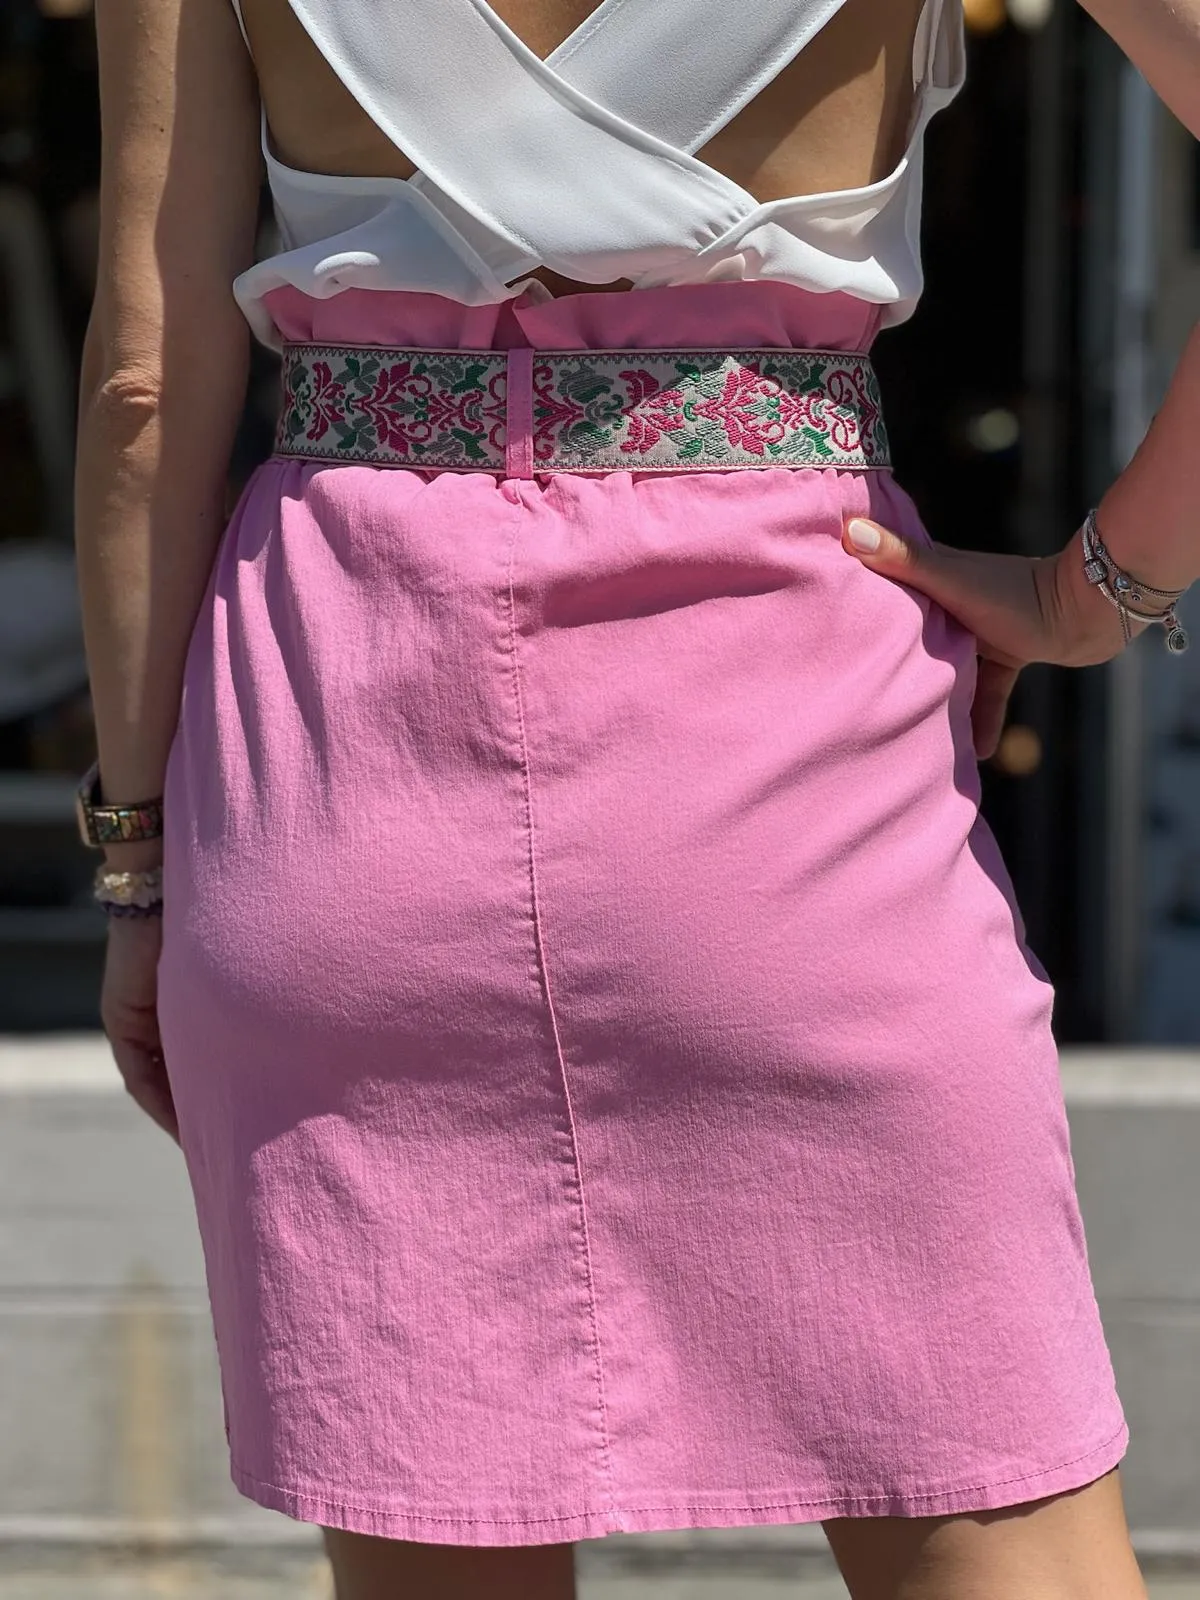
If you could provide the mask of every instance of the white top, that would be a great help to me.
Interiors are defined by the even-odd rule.
[[[285,284],[322,299],[348,288],[426,291],[473,306],[504,301],[530,288],[529,272],[541,265],[586,284],[630,279],[635,287],[770,278],[821,292],[841,291],[882,307],[885,326],[910,316],[922,289],[919,237],[924,130],[962,86],[965,58],[960,0],[925,0],[913,48],[914,100],[905,155],[888,177],[867,186],[764,203],[693,155],[803,49],[845,0],[603,0],[596,11],[543,63],[482,0],[288,0],[329,65],[376,124],[420,169],[411,179],[321,176],[287,167],[273,156],[264,118],[264,151],[283,250],[238,278],[234,291],[256,333],[270,345],[279,341],[262,296]]]

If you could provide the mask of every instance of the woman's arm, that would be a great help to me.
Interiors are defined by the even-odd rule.
[[[1084,7],[1109,34],[1183,124],[1200,139],[1200,0],[1082,0]]]
[[[1035,660],[1078,666],[1103,662],[1118,654],[1125,642],[1119,616],[1086,577],[1079,531],[1056,557],[1042,559],[978,552],[937,544],[926,547],[861,518],[849,523],[842,540],[848,552],[883,575],[919,589],[958,618],[976,635],[981,663],[972,717],[978,756],[993,755],[1000,737],[1009,696],[1022,666]],[[1098,526],[1113,560],[1137,578],[1160,589],[1182,589],[1200,581],[1200,452],[1195,445],[1200,425],[1200,325],[1188,339],[1165,398],[1135,456],[1104,496],[1098,508]],[[1200,138],[1200,0],[1081,0],[1190,132]]]
[[[185,652],[222,529],[228,459],[245,392],[249,334],[231,295],[231,281],[252,259],[259,179],[257,94],[252,71],[228,0],[97,0],[103,134],[99,281],[83,362],[76,507],[78,560],[105,801],[120,804],[158,795],[178,710]],[[153,864],[156,845],[112,846],[109,857],[121,868]]]
[[[1197,324],[1186,343],[1165,396],[1131,462],[1106,493],[1098,509],[1099,527],[1115,560],[1135,574],[1160,589],[1187,588],[1200,579],[1200,369],[1200,328]]]
[[[956,616],[976,637],[981,661],[972,715],[977,753],[982,759],[994,754],[1002,731],[1007,702],[1021,668],[1034,660],[1074,666],[1102,663],[1119,653],[1125,641],[1117,612],[1087,579],[1079,530],[1056,557],[1038,559],[960,549],[936,543],[926,547],[861,518],[848,524],[843,541],[847,551],[882,574],[919,589]],[[1097,514],[1100,532],[1114,560],[1131,574],[1160,589],[1183,589],[1200,580],[1200,453],[1195,446],[1200,419],[1200,329],[1196,329],[1188,341],[1167,394],[1133,460],[1101,499]]]
[[[961,549],[936,543],[926,547],[862,519],[848,526],[843,541],[847,551],[888,578],[898,579],[922,591],[953,614],[976,635],[981,662],[973,713],[977,755],[984,759],[996,751],[1009,697],[1021,668],[1034,660],[1074,666],[1102,663],[1119,653],[1125,641],[1118,614],[1086,577],[1081,534],[1078,530],[1057,557],[1039,559]],[[1165,399],[1132,461],[1106,492],[1097,510],[1098,528],[1113,559],[1134,576],[1161,589],[1186,589],[1200,579],[1200,453],[1195,446],[1200,420],[1200,327],[1190,336]]]
[[[1195,443],[1200,423],[1200,326],[1196,327],[1185,347],[1166,397],[1132,463],[1111,488],[1101,505],[1101,525],[1116,558],[1160,588],[1182,587],[1200,579],[1200,456]],[[1083,0],[1083,4],[1191,133],[1200,139],[1200,0]]]
[[[178,713],[185,654],[224,522],[224,496],[230,450],[245,391],[249,334],[231,296],[232,279],[251,262],[259,182],[256,87],[228,0],[97,0],[103,139],[99,279],[83,362],[77,482],[77,549],[104,800],[115,804],[159,796]],[[162,930],[158,917],[111,922],[100,1014],[126,1087],[145,1112],[177,1139],[179,1131],[158,1031],[156,978]],[[158,843],[112,845],[107,853],[114,868],[137,870],[157,864]]]

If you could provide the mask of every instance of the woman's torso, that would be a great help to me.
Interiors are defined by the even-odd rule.
[[[884,322],[909,314],[920,290],[919,221],[922,141],[927,120],[956,93],[962,77],[961,14],[955,0],[798,0],[792,11],[773,1],[783,26],[803,29],[799,50],[732,115],[713,114],[718,89],[732,102],[759,66],[753,51],[697,89],[695,116],[709,136],[684,143],[678,109],[655,128],[655,93],[677,70],[686,75],[708,22],[731,16],[725,0],[672,0],[672,13],[649,10],[643,0],[498,0],[441,0],[424,35],[412,0],[379,7],[379,0],[243,0],[241,10],[264,97],[266,149],[283,250],[241,281],[239,295],[263,337],[270,337],[261,298],[284,281],[321,297],[348,287],[413,288],[481,305],[509,297],[534,278],[556,293],[763,277],[880,303]],[[534,116],[544,139],[506,192],[473,158]],[[517,36],[489,68],[471,52],[497,44],[486,23]],[[437,57],[462,48],[463,82],[436,71]],[[638,21],[649,18],[659,32],[639,58]],[[614,110],[619,127],[596,127],[589,107]],[[668,16],[694,54],[674,57]],[[679,80],[666,91],[687,107],[689,84]],[[401,30],[373,45],[380,20]]]

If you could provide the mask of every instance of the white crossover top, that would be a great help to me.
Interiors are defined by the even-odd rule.
[[[913,52],[914,98],[906,152],[892,174],[867,186],[764,203],[693,155],[801,51],[846,0],[607,0],[543,63],[483,0],[288,0],[329,65],[377,125],[420,169],[411,179],[325,176],[291,169],[274,158],[264,118],[264,149],[282,250],[238,278],[234,291],[255,332],[269,345],[280,342],[262,297],[285,284],[322,299],[348,288],[426,291],[471,305],[500,302],[542,285],[527,277],[539,265],[586,284],[628,279],[637,287],[770,278],[821,292],[840,291],[881,306],[884,326],[910,316],[922,289],[919,236],[924,132],[931,117],[955,96],[965,76],[960,0],[925,0]]]

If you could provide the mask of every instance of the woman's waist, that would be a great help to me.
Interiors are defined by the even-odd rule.
[[[634,342],[583,346],[551,344],[562,325],[520,330],[544,336],[499,348],[482,342],[464,348],[449,340],[445,320],[400,344],[360,338],[293,338],[284,345],[282,399],[275,453],[296,459],[414,468],[477,470],[526,479],[540,473],[669,472],[775,467],[887,468],[890,462],[877,381],[867,351],[824,346],[737,342],[728,319],[706,325],[704,342],[678,336],[696,332],[663,320],[654,326],[660,337],[651,348]]]
[[[551,295],[540,282],[529,282],[509,299],[474,305],[438,294],[406,290],[348,288],[327,297],[313,296],[290,284],[272,289],[263,300],[282,341],[504,351],[518,346],[552,350],[767,347],[867,351],[880,324],[881,307],[845,293],[819,293],[790,283],[756,280]]]

